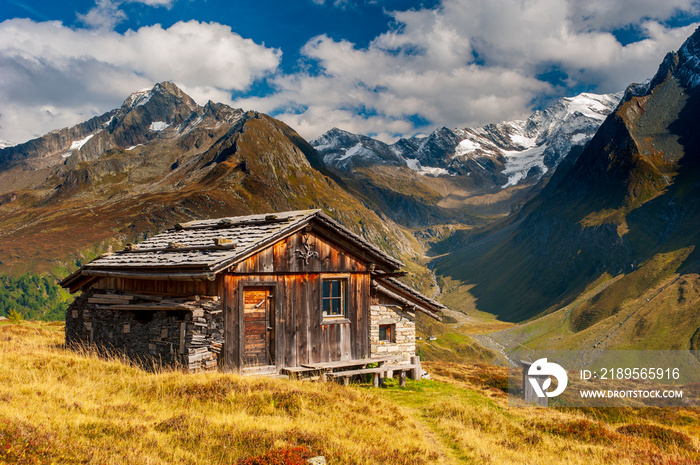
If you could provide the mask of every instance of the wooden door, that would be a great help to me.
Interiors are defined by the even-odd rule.
[[[272,323],[274,319],[274,310],[272,289],[267,287],[244,287],[243,294],[243,334],[242,355],[243,366],[274,365],[274,331]]]

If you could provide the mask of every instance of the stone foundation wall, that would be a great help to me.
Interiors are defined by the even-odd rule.
[[[387,363],[410,363],[410,357],[415,355],[415,313],[410,312],[403,310],[401,306],[395,305],[370,305],[370,357],[396,356]],[[380,341],[380,325],[390,325],[391,331],[391,336],[389,341]]]
[[[83,344],[96,346],[107,351],[121,352],[142,364],[149,365],[153,364],[182,367],[191,371],[217,369],[217,356],[221,353],[224,339],[223,315],[218,297],[180,299],[174,304],[163,304],[164,298],[154,303],[147,298],[140,298],[123,293],[114,293],[90,290],[76,299],[66,312],[66,341],[68,345]],[[127,310],[128,306],[133,306],[139,310]],[[95,301],[107,302],[112,301],[116,303],[95,303]],[[143,310],[152,305],[154,310]],[[125,297],[133,297],[125,303]],[[157,309],[158,305],[169,309]]]

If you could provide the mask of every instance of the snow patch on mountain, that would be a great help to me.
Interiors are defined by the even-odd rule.
[[[508,181],[500,188],[505,188],[516,185],[521,181],[527,178],[532,169],[538,169],[538,173],[539,177],[548,171],[548,167],[543,163],[543,156],[546,146],[535,146],[521,151],[505,151],[504,155],[507,161],[506,166],[502,173],[508,177]]]
[[[438,176],[445,176],[450,175],[449,171],[443,168],[431,167],[426,167],[422,166],[418,159],[406,159],[406,165],[412,170],[418,173],[418,174],[437,177]],[[456,173],[451,174],[455,175]]]
[[[153,94],[153,88],[145,88],[131,94],[124,102],[123,106],[131,108],[144,105],[149,102]]]
[[[159,132],[165,130],[168,126],[169,128],[170,124],[163,121],[155,121],[150,124],[149,129],[151,131],[155,132]]]
[[[612,108],[616,107],[620,100],[621,96],[619,93],[602,95],[586,93],[582,93],[575,97],[560,99],[565,102],[566,112],[566,116],[574,115],[577,113],[589,118],[596,119],[602,122],[610,112]]]
[[[73,141],[70,146],[69,150],[80,150],[94,135],[95,134],[90,134],[85,138],[77,141]]]
[[[478,143],[474,141],[467,139],[463,139],[459,144],[455,150],[455,156],[461,156],[466,155],[475,151],[483,147]]]
[[[90,139],[94,137],[95,133],[93,133],[84,138],[80,140],[72,141],[70,146],[67,152],[64,153],[60,156],[63,158],[67,158],[71,156],[76,150],[80,150]],[[98,131],[99,132],[102,130]]]

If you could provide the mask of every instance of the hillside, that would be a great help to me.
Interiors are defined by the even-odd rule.
[[[19,325],[0,322],[0,376],[4,381],[0,386],[0,461],[7,463],[138,463],[229,464],[267,452],[301,446],[335,464],[392,464],[529,463],[533,460],[567,464],[610,463],[692,464],[700,459],[695,445],[700,440],[699,415],[694,409],[617,409],[563,410],[508,407],[504,391],[506,376],[503,368],[486,365],[468,366],[445,363],[426,364],[434,380],[409,383],[405,389],[390,381],[387,390],[355,385],[347,387],[331,383],[313,383],[216,373],[187,375],[177,372],[146,371],[114,358],[104,359],[91,352],[63,349],[63,326],[59,323],[25,322]]]
[[[467,246],[437,261],[437,272],[447,277],[469,284],[478,309],[499,315],[502,320],[521,321],[568,306],[557,326],[563,325],[577,336],[566,336],[564,346],[582,348],[594,346],[607,329],[623,322],[635,334],[607,341],[606,348],[627,347],[688,348],[700,324],[700,317],[694,309],[693,289],[697,288],[699,199],[698,129],[697,124],[700,108],[700,93],[696,85],[700,31],[696,31],[677,53],[669,54],[649,84],[630,88],[616,111],[608,117],[592,140],[575,160],[564,160],[544,190],[524,207],[521,212],[498,225],[471,237]],[[597,336],[586,337],[584,331],[593,331]],[[557,317],[547,316],[549,323]],[[580,296],[585,290],[589,297]]]
[[[0,273],[16,275],[29,271],[63,277],[82,263],[127,242],[136,242],[178,222],[207,218],[298,209],[321,208],[349,228],[397,255],[412,253],[405,237],[395,226],[364,206],[327,171],[313,148],[288,126],[264,114],[239,110],[211,102],[201,107],[172,83],[164,82],[129,96],[121,107],[75,127],[54,131],[41,138],[0,150]]]
[[[15,312],[28,319],[38,319],[50,321],[64,321],[66,310],[72,298],[65,290],[58,286],[52,277],[27,273],[18,277],[0,276],[0,315],[5,316]]]

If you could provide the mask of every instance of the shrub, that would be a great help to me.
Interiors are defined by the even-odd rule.
[[[23,319],[22,315],[17,311],[13,309],[10,309],[7,315],[10,322],[16,324],[20,323]]]

